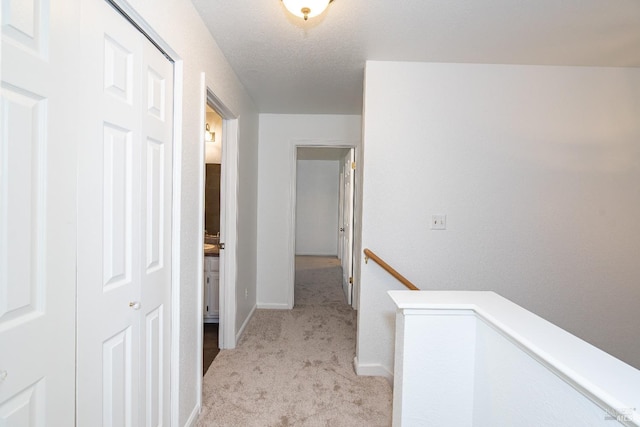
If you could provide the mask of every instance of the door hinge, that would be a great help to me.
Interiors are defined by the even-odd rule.
[[[349,277],[349,283],[352,284],[353,284],[353,277]]]
[[[354,171],[356,168],[356,163],[355,161],[351,163],[351,167]]]

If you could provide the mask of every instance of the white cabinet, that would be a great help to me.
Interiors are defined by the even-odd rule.
[[[219,319],[219,257],[205,256],[204,261],[204,305],[203,310],[205,323],[218,323]]]

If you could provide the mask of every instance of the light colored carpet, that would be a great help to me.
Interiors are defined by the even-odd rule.
[[[392,390],[388,382],[382,378],[356,376],[353,369],[353,359],[355,354],[356,314],[346,303],[341,286],[341,269],[337,259],[322,257],[297,257],[296,264],[295,308],[291,310],[257,310],[235,350],[221,350],[203,379],[203,409],[196,426],[391,426],[391,412]]]

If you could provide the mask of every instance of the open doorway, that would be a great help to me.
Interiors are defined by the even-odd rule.
[[[197,315],[202,321],[198,322],[198,351],[196,355],[197,365],[205,366],[203,355],[211,359],[211,355],[205,355],[205,340],[211,352],[217,354],[217,350],[234,348],[236,344],[235,326],[236,306],[236,284],[237,266],[236,258],[237,236],[238,174],[238,119],[233,113],[210,89],[211,85],[202,73],[201,84],[203,99],[201,114],[202,119],[200,180],[199,191],[200,198],[198,210],[201,217],[199,234],[201,238],[197,267],[200,279],[196,286],[201,304]],[[208,209],[206,195],[207,167],[214,176],[219,172],[219,185],[214,177],[212,186],[219,186],[219,196],[214,195],[209,207],[213,206],[211,215],[206,219]],[[202,379],[203,373],[199,371],[198,386],[198,396],[202,395]],[[211,334],[204,335],[217,325],[217,338]],[[217,252],[218,256],[208,255],[206,251]],[[212,117],[210,113],[215,113],[218,117]]]
[[[296,148],[295,244],[294,263],[309,262],[309,257],[324,258],[323,263],[335,263],[341,267],[344,299],[347,304],[352,305],[353,261],[353,247],[354,175],[352,169],[354,165],[354,147],[323,147],[307,146]],[[294,305],[296,299],[294,286]]]

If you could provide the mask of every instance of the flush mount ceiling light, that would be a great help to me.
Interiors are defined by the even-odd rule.
[[[281,0],[284,5],[292,14],[304,19],[306,21],[308,18],[317,16],[321,14],[333,0]]]

